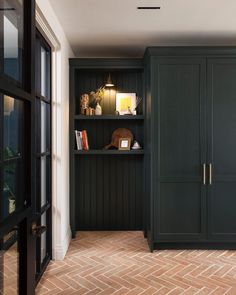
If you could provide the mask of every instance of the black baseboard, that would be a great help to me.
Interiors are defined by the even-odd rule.
[[[184,242],[160,242],[156,243],[153,243],[153,249],[156,250],[182,250],[191,249],[210,250],[236,250],[236,243],[229,243],[223,242],[225,243],[219,242],[196,242],[192,243]]]

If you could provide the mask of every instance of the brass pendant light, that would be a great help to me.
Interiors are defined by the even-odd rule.
[[[105,85],[105,87],[114,87],[114,84],[112,82],[110,73],[109,73],[107,81]]]

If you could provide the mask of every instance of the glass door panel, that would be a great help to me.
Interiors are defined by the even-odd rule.
[[[20,158],[22,155],[23,128],[24,122],[24,105],[23,101],[17,100],[9,96],[4,95],[4,158],[5,160],[13,158]]]
[[[44,156],[45,157],[41,157],[40,162],[41,160],[41,174],[40,172],[41,180],[41,189],[40,187],[41,193],[41,208],[42,208],[47,204],[50,202],[50,176],[51,172],[50,161],[50,157]]]
[[[10,162],[4,164],[4,175],[3,182],[4,180],[3,193],[3,198],[1,203],[2,211],[2,219],[4,219],[17,210],[24,207],[24,195],[23,197],[24,191],[24,179],[22,169],[22,162],[20,161],[8,161]]]
[[[41,101],[41,151],[39,152],[44,153],[50,151],[50,112],[50,105],[47,103],[43,101]]]
[[[23,20],[24,16],[23,9],[23,0],[2,0],[0,6],[1,11],[3,11],[3,15],[1,20],[3,28],[3,46],[4,70],[4,74],[13,79],[21,83],[22,83],[22,70],[23,48]]]
[[[50,70],[49,66],[50,56],[50,52],[42,46],[41,47],[41,96],[45,97],[45,98],[50,96]]]
[[[25,186],[25,182],[24,159],[24,148],[23,144],[24,132],[24,102],[5,95],[3,97],[3,161],[2,165],[3,169],[3,193],[0,200],[1,212],[0,220],[4,220],[11,214],[15,212],[15,211],[24,207],[26,199]]]

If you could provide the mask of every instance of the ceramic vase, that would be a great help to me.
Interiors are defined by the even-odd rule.
[[[102,115],[102,108],[99,103],[98,101],[95,109],[95,115]]]

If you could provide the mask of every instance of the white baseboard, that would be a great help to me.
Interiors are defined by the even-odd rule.
[[[61,244],[55,245],[52,250],[52,259],[55,260],[63,260],[67,252],[71,239],[72,235],[71,233],[71,229],[69,228],[68,228],[66,236],[64,240]]]

